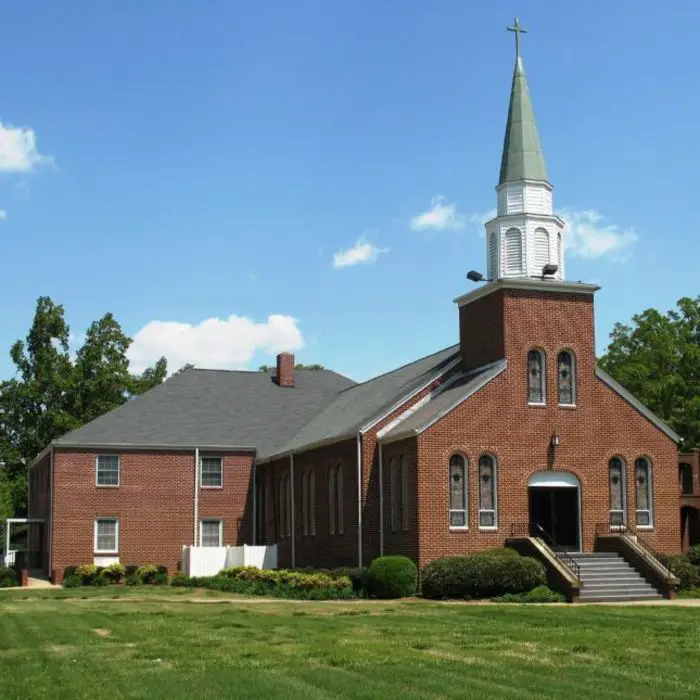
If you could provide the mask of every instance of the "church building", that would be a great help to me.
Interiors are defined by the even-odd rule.
[[[43,566],[59,580],[66,565],[117,559],[126,564],[153,561],[178,569],[183,545],[277,544],[280,567],[364,566],[381,554],[403,554],[423,566],[434,558],[499,547],[516,537],[537,536],[554,552],[592,553],[603,535],[622,531],[659,552],[676,553],[681,545],[676,433],[595,364],[594,301],[599,286],[565,279],[565,224],[553,211],[553,194],[536,126],[519,45],[521,27],[515,22],[516,54],[496,197],[497,215],[485,224],[485,274],[469,272],[471,289],[456,298],[455,344],[359,385],[329,370],[298,370],[290,353],[280,354],[273,372],[248,372],[189,369],[168,379],[164,384],[50,444],[36,459],[30,473],[30,516],[45,522]]]

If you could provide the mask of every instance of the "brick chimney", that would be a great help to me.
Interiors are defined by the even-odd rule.
[[[277,355],[277,373],[276,371],[277,382],[280,387],[294,387],[295,383],[295,359],[294,354],[286,352]]]

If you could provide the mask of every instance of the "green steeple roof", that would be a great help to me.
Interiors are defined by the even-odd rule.
[[[526,80],[522,59],[518,53],[515,64],[500,172],[499,185],[508,182],[526,179],[531,180],[547,181],[547,172],[539,140]]]

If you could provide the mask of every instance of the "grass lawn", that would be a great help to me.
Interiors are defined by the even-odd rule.
[[[210,591],[141,588],[120,590],[100,589],[0,593],[0,697],[4,700],[44,698],[266,698],[480,698],[700,698],[700,609],[657,607],[466,605],[413,602],[384,603],[362,602],[320,603],[247,601],[230,603],[230,596]]]

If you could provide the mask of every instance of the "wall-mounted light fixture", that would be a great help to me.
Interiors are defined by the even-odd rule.
[[[552,447],[558,447],[560,443],[560,439],[559,434],[555,433],[551,436],[550,445]]]

